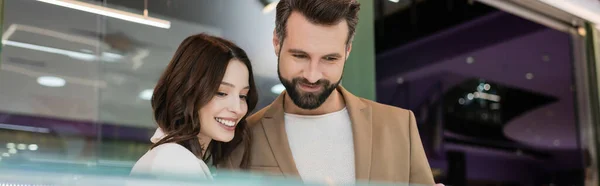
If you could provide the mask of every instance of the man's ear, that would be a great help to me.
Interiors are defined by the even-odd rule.
[[[352,43],[349,43],[346,50],[346,60],[347,60],[351,52],[352,48]]]
[[[280,39],[277,34],[275,29],[273,32],[273,38],[272,40],[274,48],[275,55],[279,57],[279,52],[281,49],[280,43]]]

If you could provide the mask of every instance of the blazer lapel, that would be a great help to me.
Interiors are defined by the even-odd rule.
[[[266,111],[264,116],[262,120],[263,128],[267,138],[269,144],[277,162],[281,170],[286,177],[300,177],[292,155],[291,150],[289,146],[288,139],[285,128],[284,119],[284,114],[283,103],[286,93],[284,92],[271,104],[269,109]]]
[[[371,119],[372,115],[371,111],[371,107],[367,105],[359,98],[347,91],[342,86],[338,86],[338,90],[342,93],[349,113],[352,124],[353,137],[355,156],[355,172],[357,180],[369,180],[370,178],[372,146],[372,126]]]

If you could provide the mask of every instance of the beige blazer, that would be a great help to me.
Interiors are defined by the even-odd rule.
[[[411,111],[378,103],[357,97],[340,86],[337,89],[344,98],[351,119],[354,140],[356,180],[361,181],[392,182],[434,185],[433,176],[420,139],[414,115]],[[286,93],[284,92],[270,105],[264,108],[248,118],[248,122],[251,127],[252,139],[252,148],[250,152],[250,170],[275,175],[280,175],[293,178],[300,178],[290,149],[285,129],[283,103]],[[238,169],[244,148],[241,144],[221,168],[232,169]]]

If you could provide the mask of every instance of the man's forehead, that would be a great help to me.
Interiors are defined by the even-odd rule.
[[[325,25],[315,24],[307,20],[302,14],[294,12],[288,19],[286,40],[291,42],[288,43],[295,47],[303,47],[296,49],[308,50],[303,48],[310,48],[326,50],[326,49],[333,50],[339,50],[338,48],[344,49],[346,44],[348,30],[346,22],[344,21],[334,25]]]

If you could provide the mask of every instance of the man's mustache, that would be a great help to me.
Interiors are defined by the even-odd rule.
[[[328,85],[329,83],[329,81],[324,79],[321,79],[314,83],[312,83],[308,80],[305,78],[294,78],[293,81],[295,84],[300,83],[312,86],[319,85]]]

